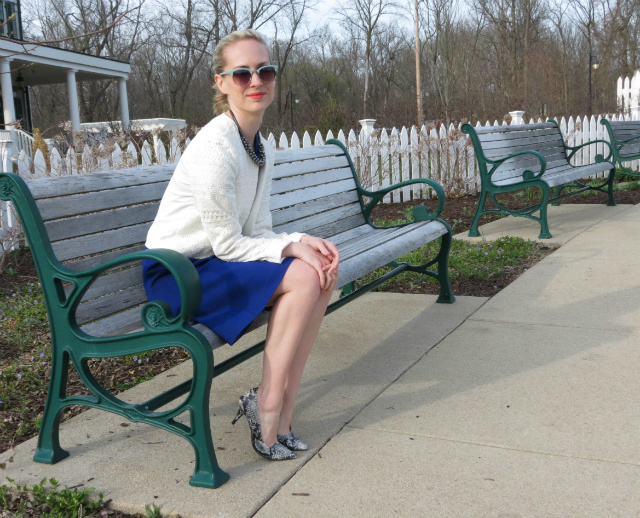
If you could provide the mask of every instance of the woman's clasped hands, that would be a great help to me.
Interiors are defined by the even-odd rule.
[[[318,274],[320,282],[320,286],[323,291],[334,289],[338,276],[338,268],[340,256],[336,246],[330,241],[317,237],[308,235],[304,235],[299,243],[291,243],[291,255],[305,262],[315,269]]]

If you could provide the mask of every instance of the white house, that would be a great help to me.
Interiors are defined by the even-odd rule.
[[[77,82],[110,79],[119,82],[120,112],[122,125],[129,126],[129,115],[127,93],[127,81],[131,68],[129,63],[93,56],[49,46],[36,42],[24,41],[21,19],[20,0],[0,0],[0,78],[1,94],[0,105],[3,115],[4,128],[11,133],[11,140],[20,142],[19,130],[15,130],[15,121],[20,121],[21,127],[31,133],[32,125],[29,101],[29,87],[40,85],[66,83],[69,102],[69,115],[72,130],[80,131],[81,125],[77,91]]]

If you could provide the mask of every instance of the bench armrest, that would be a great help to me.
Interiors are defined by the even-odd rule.
[[[163,331],[173,328],[178,328],[188,324],[200,305],[202,292],[201,282],[195,267],[186,257],[179,253],[168,249],[146,249],[119,257],[86,271],[77,272],[66,269],[63,281],[68,281],[74,284],[74,288],[67,298],[71,313],[74,313],[85,292],[101,273],[127,263],[148,259],[156,260],[167,268],[176,280],[179,289],[181,301],[181,310],[178,315],[172,316],[167,303],[160,301],[151,301],[142,308],[142,321],[145,327],[150,330],[162,328]]]
[[[610,160],[613,154],[613,149],[610,142],[603,140],[599,139],[586,142],[577,146],[569,146],[565,144],[565,148],[571,151],[567,157],[569,161],[574,156],[577,151],[586,146],[592,145],[597,143],[601,143],[605,144],[609,148],[609,152],[606,158],[601,154],[597,154],[595,158],[596,163],[605,162]]]
[[[522,175],[524,181],[536,180],[542,176],[546,169],[546,159],[542,154],[534,150],[525,150],[508,155],[499,159],[492,160],[483,156],[484,161],[494,166],[486,173],[490,179],[504,162],[515,157],[530,154],[534,156],[539,160],[540,166],[540,170],[537,172],[531,169],[524,170]]]
[[[370,202],[363,206],[363,213],[370,225],[377,227],[370,219],[370,215],[373,209],[387,193],[410,185],[421,184],[425,184],[434,189],[437,195],[438,201],[438,205],[433,213],[425,205],[419,205],[415,207],[413,213],[415,221],[427,221],[437,219],[445,206],[446,196],[443,189],[439,183],[431,179],[423,178],[418,178],[401,182],[376,191],[369,191],[359,187],[358,191],[361,196],[366,196],[372,198]],[[404,223],[396,226],[403,226],[410,223]]]

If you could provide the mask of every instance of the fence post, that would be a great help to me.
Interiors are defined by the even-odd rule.
[[[376,119],[363,119],[358,121],[361,125],[362,129],[362,137],[365,138],[369,136],[370,136],[373,131],[375,122],[376,122]]]
[[[511,123],[513,125],[519,125],[524,123],[524,121],[523,116],[525,112],[520,110],[515,110],[517,111],[512,111],[508,113],[512,116]]]

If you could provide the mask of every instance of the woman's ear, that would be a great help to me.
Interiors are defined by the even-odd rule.
[[[225,94],[229,93],[225,91],[224,79],[222,75],[216,74],[214,77],[214,79],[219,91],[220,91],[224,94]]]

